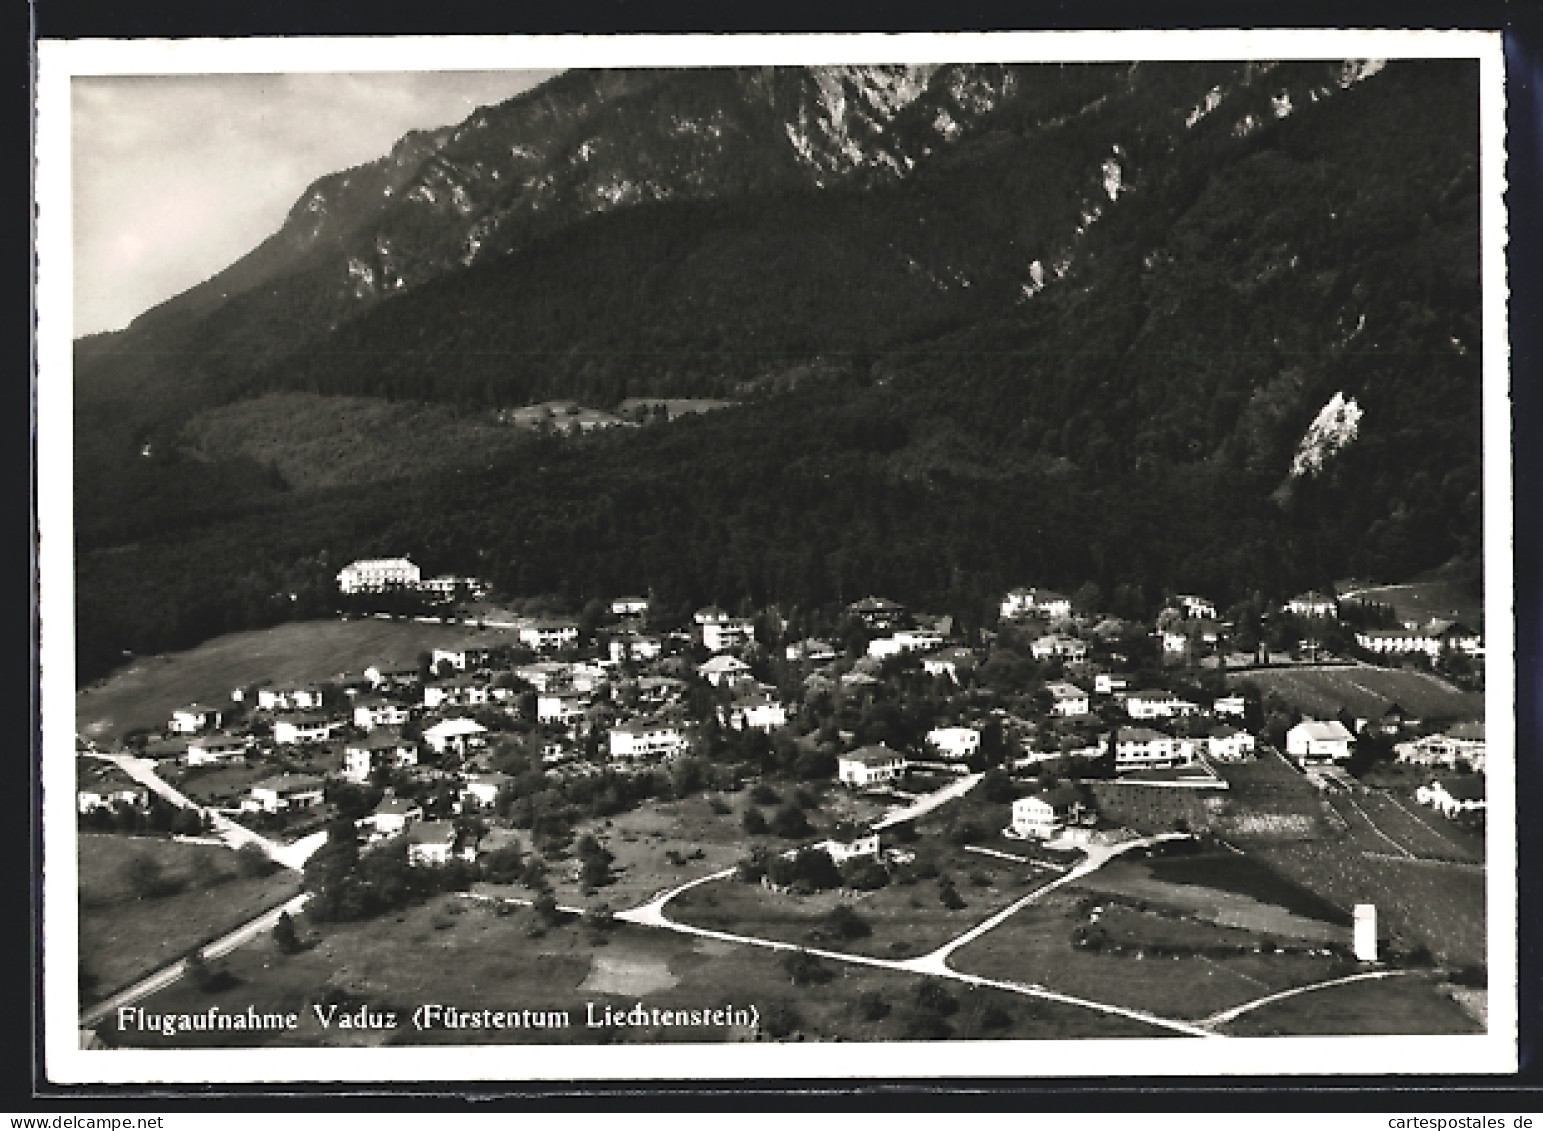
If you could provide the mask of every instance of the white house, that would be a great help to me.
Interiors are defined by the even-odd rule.
[[[881,745],[870,745],[838,756],[838,780],[843,784],[861,788],[894,780],[904,774],[908,766],[908,760],[904,754]]]
[[[825,662],[836,659],[838,652],[829,642],[812,638],[787,645],[785,652],[786,660],[793,661]]]
[[[725,623],[732,619],[731,614],[725,610],[715,605],[711,605],[697,610],[693,616],[694,623],[700,626],[715,623]]]
[[[1115,772],[1139,769],[1171,767],[1181,761],[1181,754],[1176,740],[1172,737],[1144,727],[1121,727],[1115,733]]]
[[[498,772],[468,774],[460,790],[460,799],[463,804],[469,799],[474,800],[478,808],[491,808],[496,802],[500,791],[513,780],[509,775]]]
[[[376,765],[385,765],[398,768],[416,765],[419,759],[416,746],[403,738],[397,729],[384,727],[373,730],[363,738],[345,744],[343,775],[354,782],[366,782]]]
[[[518,631],[518,638],[521,643],[537,651],[554,651],[576,646],[579,639],[579,630],[577,624],[554,621],[546,621],[523,626]]]
[[[431,667],[436,670],[442,662],[447,662],[458,671],[474,670],[486,666],[491,655],[493,648],[484,642],[465,642],[457,645],[434,648],[431,655]]]
[[[634,633],[627,633],[610,637],[608,644],[609,659],[615,664],[627,660],[643,662],[659,658],[663,652],[663,643],[658,637]]]
[[[720,705],[718,710],[720,721],[736,730],[753,729],[768,733],[785,725],[787,721],[787,712],[784,705],[770,696],[762,694],[744,697],[736,700],[726,708]]]
[[[1287,753],[1300,762],[1329,760],[1342,761],[1350,758],[1352,735],[1339,721],[1321,721],[1305,720],[1288,730],[1286,738]]]
[[[275,717],[273,724],[273,739],[276,745],[297,745],[325,741],[331,737],[338,724],[325,715],[314,713],[291,713]]]
[[[355,822],[357,829],[370,831],[372,840],[394,836],[403,832],[416,821],[420,821],[424,818],[423,808],[414,801],[394,796],[387,796],[382,798],[373,811]]]
[[[1030,646],[1031,653],[1036,660],[1055,658],[1078,660],[1085,658],[1088,650],[1086,644],[1078,639],[1060,634],[1051,633],[1040,637],[1032,642]]]
[[[951,761],[965,761],[977,753],[981,746],[981,732],[975,728],[963,726],[938,727],[928,732],[925,739],[926,745],[937,753],[939,757]]]
[[[1168,718],[1195,714],[1199,710],[1198,705],[1183,699],[1171,692],[1160,690],[1144,690],[1129,693],[1124,701],[1128,715],[1134,719]]]
[[[1108,673],[1100,672],[1094,676],[1094,692],[1101,695],[1112,695],[1116,692],[1126,690],[1128,686],[1128,679]]]
[[[453,822],[442,820],[420,822],[403,832],[407,847],[407,857],[409,865],[418,867],[446,865],[452,859],[457,838],[457,832]],[[475,849],[469,855],[474,858]]]
[[[420,682],[422,673],[416,660],[381,660],[366,668],[364,672],[365,677],[376,690],[386,687],[396,687],[413,686]]]
[[[1089,696],[1087,692],[1068,682],[1057,681],[1046,684],[1046,689],[1052,697],[1052,712],[1059,717],[1074,717],[1090,714]]]
[[[880,858],[881,849],[879,833],[869,830],[854,830],[845,835],[839,834],[813,846],[827,852],[837,866],[855,858],[861,857]]]
[[[407,558],[359,559],[344,567],[336,576],[340,591],[345,594],[379,591],[390,588],[417,588],[421,579],[421,569]]]
[[[77,789],[77,812],[83,814],[102,808],[110,809],[122,806],[148,807],[150,800],[149,790],[131,778],[115,764],[79,759],[76,766]]]
[[[1256,747],[1256,739],[1247,731],[1224,725],[1213,729],[1207,737],[1206,742],[1208,755],[1218,761],[1235,762],[1248,760],[1253,757]]]
[[[591,705],[591,699],[585,694],[574,691],[558,691],[539,694],[537,698],[537,721],[546,724],[567,726],[577,719],[582,718]]]
[[[1444,733],[1427,735],[1409,742],[1398,744],[1394,747],[1398,761],[1425,766],[1440,765],[1452,770],[1463,763],[1478,772],[1483,772],[1486,766],[1486,750],[1485,727],[1481,721],[1455,724]]]
[[[1033,616],[1055,619],[1070,617],[1072,611],[1070,599],[1064,595],[1047,589],[1015,588],[1005,596],[1000,605],[1000,617],[1007,620]]]
[[[441,575],[418,582],[417,589],[421,592],[429,594],[448,601],[463,593],[475,600],[483,600],[491,590],[489,584],[479,578],[467,576]]]
[[[476,677],[463,674],[446,679],[424,684],[423,689],[423,706],[430,711],[450,707],[465,707],[485,705],[490,699],[489,687],[484,681]]]
[[[487,729],[473,720],[466,718],[445,719],[424,731],[424,740],[438,753],[452,752],[464,755],[469,749],[485,745]]]
[[[1080,792],[1070,786],[1062,786],[1042,793],[1019,798],[1012,804],[1012,823],[1008,832],[1017,839],[1050,839],[1081,815],[1083,809]]]
[[[1181,608],[1188,617],[1203,619],[1217,619],[1217,610],[1215,604],[1206,598],[1190,594],[1180,594],[1175,598]]]
[[[1214,701],[1212,710],[1215,715],[1242,718],[1246,716],[1246,702],[1244,697],[1240,695],[1234,695],[1218,698]]]
[[[1457,775],[1433,779],[1429,784],[1418,787],[1416,791],[1416,799],[1419,804],[1431,806],[1450,819],[1463,813],[1483,810],[1487,807],[1485,781],[1481,774]]]
[[[903,621],[907,611],[904,605],[882,597],[869,596],[852,603],[848,607],[848,612],[862,621],[871,631],[888,631]]]
[[[977,662],[975,654],[968,648],[954,647],[924,657],[922,661],[923,670],[930,676],[946,676],[956,683],[960,682],[960,672],[973,671]]]
[[[639,718],[612,727],[608,737],[610,757],[615,760],[673,756],[686,750],[687,740],[680,727],[674,723],[659,719]]]
[[[709,621],[701,626],[703,645],[711,652],[723,652],[743,647],[754,640],[753,624],[749,620],[730,618],[731,619]]]
[[[296,774],[284,774],[253,783],[241,804],[242,810],[277,813],[294,809],[314,807],[323,803],[325,783],[322,778],[310,775]]]
[[[722,655],[714,657],[698,667],[698,675],[714,687],[730,687],[750,679],[750,666],[736,657],[729,655]]]
[[[251,744],[247,737],[223,734],[212,734],[189,739],[184,757],[185,762],[189,767],[245,758]]]
[[[257,705],[260,710],[278,711],[314,710],[322,707],[323,697],[321,689],[314,684],[310,685],[279,688],[267,687],[260,688],[257,693]]]
[[[1291,598],[1285,605],[1285,609],[1295,615],[1306,618],[1337,618],[1337,602],[1335,598],[1315,591],[1310,591]]]
[[[221,709],[194,703],[175,709],[169,721],[168,728],[172,733],[183,734],[196,734],[206,730],[218,729],[222,725],[223,715]]]
[[[616,616],[636,616],[645,614],[649,606],[648,598],[640,596],[622,596],[612,600],[609,611]]]
[[[379,727],[404,725],[411,716],[410,708],[402,704],[376,696],[366,696],[355,699],[353,710],[353,724],[360,729],[369,730]]]

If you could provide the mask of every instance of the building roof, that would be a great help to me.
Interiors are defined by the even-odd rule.
[[[410,799],[394,796],[383,797],[372,812],[376,815],[404,815],[416,811],[421,811],[421,806],[416,802]]]
[[[405,830],[403,837],[405,843],[453,845],[457,835],[454,823],[446,820],[420,821]]]
[[[195,702],[176,708],[172,714],[186,713],[197,714],[205,714],[211,712],[220,713],[224,708],[217,707],[213,707]]]
[[[1452,775],[1438,778],[1437,782],[1451,798],[1458,801],[1473,800],[1484,800],[1486,795],[1485,776],[1478,774],[1470,775]]]
[[[406,744],[398,727],[387,727],[372,728],[362,739],[348,744],[350,748],[371,750],[395,748]]]
[[[1061,784],[1050,789],[1042,791],[1024,800],[1040,800],[1055,809],[1066,808],[1082,800],[1081,792],[1074,786],[1067,784]]]
[[[486,772],[466,774],[466,783],[471,784],[493,785],[500,788],[513,780],[511,775],[498,771],[490,771]]]
[[[454,718],[443,720],[425,731],[425,737],[455,737],[467,735],[486,733],[487,728],[469,718]]]
[[[745,671],[749,669],[749,665],[739,658],[729,655],[720,655],[712,658],[698,667],[698,672],[703,675],[716,674],[727,674],[731,672]]]
[[[263,779],[250,785],[250,791],[267,790],[282,794],[301,792],[324,788],[325,782],[323,778],[312,775],[298,774],[284,774]]]
[[[408,558],[402,557],[395,558],[363,559],[356,560],[348,564],[344,569],[365,570],[363,569],[418,568]]]
[[[293,711],[277,713],[274,717],[274,724],[287,723],[298,726],[317,725],[325,724],[331,721],[327,714],[317,711]]]
[[[1120,727],[1116,732],[1116,743],[1133,742],[1140,742],[1144,743],[1156,740],[1167,740],[1171,741],[1171,737],[1146,727]]]
[[[1292,727],[1290,733],[1299,733],[1312,741],[1345,741],[1351,739],[1351,734],[1345,726],[1336,720],[1323,721],[1305,720]]]
[[[1046,689],[1056,698],[1087,698],[1087,693],[1073,684],[1062,680],[1046,684]]]
[[[618,731],[636,735],[652,733],[667,730],[679,731],[678,725],[668,720],[657,718],[636,718],[619,724],[611,728],[613,732]]]
[[[694,620],[700,624],[730,620],[730,614],[725,610],[715,605],[710,605],[697,610],[694,615]]]
[[[1481,721],[1475,722],[1471,721],[1456,724],[1448,728],[1445,733],[1448,738],[1461,741],[1470,741],[1485,742],[1485,724]]]
[[[840,759],[844,761],[856,761],[869,766],[887,764],[895,760],[904,760],[905,756],[902,752],[894,750],[882,745],[869,745],[840,755]]]

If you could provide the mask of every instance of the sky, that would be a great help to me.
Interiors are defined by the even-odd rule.
[[[405,132],[457,123],[480,106],[499,103],[551,76],[551,71],[75,77],[71,89],[75,336],[122,328],[138,314],[215,274],[275,232],[307,186],[322,175],[381,158]]]

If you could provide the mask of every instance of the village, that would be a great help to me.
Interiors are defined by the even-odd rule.
[[[1431,667],[1459,663],[1470,685],[1482,678],[1482,635],[1450,620],[1374,629],[1340,621],[1353,602],[1312,592],[1281,603],[1270,635],[1241,630],[1202,595],[1172,594],[1153,621],[1123,620],[1049,588],[1017,588],[1003,595],[993,627],[967,636],[951,620],[875,595],[850,603],[815,636],[774,609],[699,607],[686,623],[668,624],[642,595],[618,595],[573,617],[514,615],[487,603],[488,588],[474,578],[425,578],[408,558],[358,560],[337,576],[353,610],[404,591],[431,594],[442,611],[419,619],[462,629],[461,638],[412,654],[358,656],[358,669],[298,685],[259,681],[230,689],[228,700],[179,706],[159,733],[129,733],[115,748],[82,739],[77,802],[83,832],[155,830],[209,843],[233,836],[305,875],[317,918],[361,915],[350,895],[318,888],[322,850],[349,828],[349,862],[394,859],[424,878],[417,891],[458,890],[531,906],[566,895],[570,910],[637,915],[655,903],[705,928],[736,923],[689,865],[704,855],[683,829],[664,856],[679,874],[651,873],[622,840],[626,818],[698,794],[711,797],[708,861],[772,894],[867,893],[937,870],[915,827],[941,821],[936,845],[964,868],[982,862],[1057,881],[1132,849],[1161,852],[1173,837],[1238,851],[1251,832],[1288,840],[1321,819],[1356,825],[1413,860],[1449,826],[1470,845],[1483,831],[1485,749],[1482,717],[1412,709],[1381,695],[1365,711],[1301,712],[1257,679],[1389,675],[1432,681]],[[1388,821],[1410,823],[1410,805],[1429,813],[1410,840],[1387,835]],[[938,878],[945,911],[967,906],[951,877]],[[1353,957],[1379,959],[1375,920]],[[827,936],[831,922],[783,932],[789,941]],[[831,907],[837,932],[856,917]],[[1351,960],[1349,930],[1333,952]]]

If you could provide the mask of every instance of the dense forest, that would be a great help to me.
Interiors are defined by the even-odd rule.
[[[1440,567],[1472,576],[1480,554],[1481,421],[1476,66],[1461,62],[1396,62],[1363,81],[1318,98],[1323,64],[1284,64],[1189,130],[1173,118],[1217,77],[1216,65],[1150,67],[1117,85],[1107,67],[1059,77],[1065,108],[1098,104],[1070,126],[1046,124],[1045,102],[1007,101],[985,127],[905,180],[655,201],[532,234],[514,251],[383,299],[319,336],[285,335],[285,317],[304,325],[305,267],[293,287],[79,344],[77,443],[78,657],[83,679],[108,671],[124,652],[182,647],[219,632],[330,611],[335,569],[357,555],[408,552],[427,569],[477,573],[510,594],[554,593],[573,600],[646,589],[671,602],[826,604],[878,592],[979,623],[1003,588],[1020,583],[1197,590],[1225,603],[1258,591],[1273,596],[1349,574],[1395,580]],[[305,491],[252,458],[192,459],[182,430],[198,408],[276,389],[501,408],[561,395],[605,408],[630,395],[731,396],[740,406],[706,416],[577,437],[526,437],[475,463],[383,468],[379,483]],[[1287,475],[1304,430],[1336,392],[1363,411],[1360,433],[1313,475]],[[1298,96],[1286,115],[1270,99],[1282,87]],[[1109,153],[1127,179],[1107,192]]]

